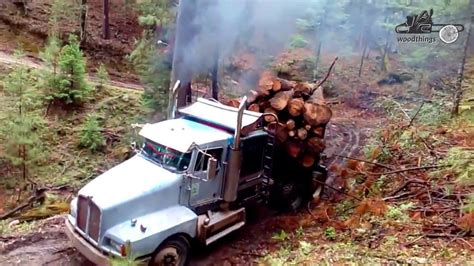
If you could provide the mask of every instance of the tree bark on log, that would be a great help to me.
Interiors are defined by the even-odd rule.
[[[326,104],[324,97],[323,88],[319,85],[326,81],[337,59],[336,57],[323,80],[318,83],[302,82],[297,82],[275,77],[269,72],[263,72],[255,89],[250,91],[248,95],[248,110],[257,112],[270,113],[275,115],[278,119],[278,124],[276,118],[270,115],[264,116],[268,132],[276,136],[277,145],[283,145],[289,156],[296,159],[296,162],[305,167],[313,167],[326,147],[323,139],[325,132],[325,128],[332,116],[332,111]],[[238,100],[230,101],[228,104],[235,107],[239,106]]]
[[[310,103],[306,103],[304,106],[305,109],[304,116],[305,121],[312,126],[316,126],[323,125],[328,123],[332,116],[332,112],[330,108],[326,106],[317,104]]]
[[[278,92],[270,101],[271,106],[276,110],[279,111],[283,110],[287,105],[293,94],[293,92],[291,91],[284,91],[282,92]]]
[[[294,98],[290,100],[288,104],[288,110],[291,116],[296,117],[301,115],[303,111],[304,107],[304,100],[301,98]]]

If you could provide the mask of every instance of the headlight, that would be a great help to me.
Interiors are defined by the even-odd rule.
[[[77,197],[76,197],[71,201],[70,206],[70,215],[76,218],[77,216]]]
[[[119,243],[111,239],[109,239],[110,246],[120,253],[121,256],[126,256],[127,254],[126,245],[123,243]]]

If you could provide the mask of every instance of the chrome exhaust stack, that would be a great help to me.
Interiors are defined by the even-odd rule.
[[[239,105],[238,109],[237,120],[237,124],[236,129],[234,133],[234,140],[233,147],[231,147],[235,150],[239,150],[240,148],[240,142],[242,126],[243,113],[244,113],[247,100],[247,96],[244,96]]]
[[[178,79],[172,88],[170,88],[169,99],[167,114],[167,119],[173,119],[175,118],[176,112],[177,97],[179,90],[181,81],[179,80]]]
[[[244,96],[240,103],[238,108],[237,119],[237,126],[234,133],[234,140],[230,150],[229,159],[226,171],[226,180],[224,189],[224,193],[223,197],[226,202],[234,202],[237,198],[237,192],[240,175],[241,157],[240,145],[241,141],[242,120],[247,100],[247,96]]]

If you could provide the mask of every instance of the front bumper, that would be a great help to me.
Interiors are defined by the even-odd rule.
[[[103,254],[88,242],[79,234],[75,230],[71,223],[70,223],[66,217],[66,233],[69,239],[73,242],[73,246],[83,255],[89,260],[94,263],[100,266],[105,265],[110,265],[109,258]]]

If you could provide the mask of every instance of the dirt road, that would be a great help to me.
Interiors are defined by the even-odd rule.
[[[83,265],[88,262],[74,250],[64,232],[64,217],[58,216],[41,221],[39,226],[34,232],[26,234],[16,234],[9,236],[0,236],[0,265]]]
[[[12,54],[0,51],[0,64],[9,66],[17,64],[21,64],[26,66],[30,68],[39,69],[43,68],[41,60],[37,58],[28,56],[21,59],[15,58]],[[111,79],[108,83],[108,87],[109,86],[115,87],[120,89],[135,90],[143,90],[143,88],[140,84],[123,82]],[[88,77],[89,82],[93,85],[96,85],[98,82],[96,77],[90,74]]]

